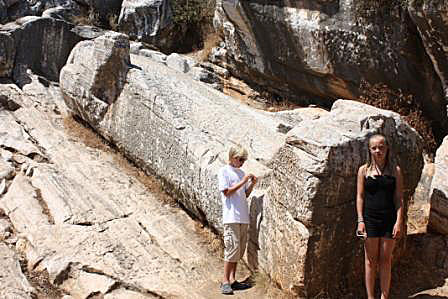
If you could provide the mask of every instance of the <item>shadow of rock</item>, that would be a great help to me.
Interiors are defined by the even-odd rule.
[[[406,252],[393,268],[393,273],[391,294],[393,298],[448,298],[445,294],[439,295],[440,293],[435,289],[442,287],[448,291],[448,285],[446,285],[446,279],[448,279],[448,236],[439,235],[437,234],[427,233],[421,234],[409,235],[406,244],[407,249]],[[430,293],[439,293],[433,295]]]
[[[263,218],[263,204],[264,194],[258,196],[253,196],[250,203],[250,219],[248,235],[249,235],[248,242],[247,255],[247,259],[249,267],[253,270],[258,270],[258,252],[260,248],[259,245],[259,241],[260,225]]]

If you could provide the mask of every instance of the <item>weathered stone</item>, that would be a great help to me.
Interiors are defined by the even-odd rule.
[[[108,25],[110,25],[112,19],[118,19],[123,0],[76,0],[79,4],[88,6],[91,14],[96,16],[101,23]]]
[[[75,23],[75,19],[82,13],[80,8],[76,3],[72,3],[69,7],[59,6],[54,7],[46,9],[42,14],[42,17],[46,17],[67,21],[73,23]]]
[[[81,113],[93,123],[98,123],[103,117],[107,110],[109,104],[112,104],[120,94],[126,79],[126,75],[129,67],[129,41],[126,36],[122,34],[109,32],[93,41],[85,41],[80,43],[74,48],[67,61],[67,64],[61,72],[60,80],[60,84],[65,96],[66,102],[68,107],[77,113]],[[72,95],[81,95],[81,97],[75,99]],[[79,77],[77,74],[83,74]]]
[[[444,92],[445,101],[441,104],[445,106],[444,113],[448,113],[448,68],[446,61],[448,58],[448,19],[445,17],[448,13],[448,1],[430,1],[426,0],[422,1],[409,1],[409,14],[416,25],[424,46],[426,53],[430,58],[433,64],[434,69],[441,81]]]
[[[15,54],[16,51],[13,38],[12,38],[10,33],[6,32],[0,32],[0,77],[9,77],[12,73],[13,68],[14,64]]]
[[[167,66],[176,70],[180,72],[185,73],[189,72],[197,63],[192,59],[176,53],[172,53],[174,54],[171,54],[167,57],[166,62]]]
[[[203,62],[199,64],[201,65],[200,66],[216,74],[221,77],[226,79],[230,77],[230,72],[226,69],[212,63],[208,62]]]
[[[54,81],[58,81],[60,70],[67,60],[67,58],[75,44],[82,38],[72,31],[73,25],[63,21],[51,18],[25,17],[17,20],[15,23],[10,23],[0,28],[1,32],[10,34],[14,41],[16,51],[15,56],[15,62],[13,75],[14,79],[18,81],[23,72],[30,68],[35,73]]]
[[[63,7],[69,9],[75,9],[77,6],[76,2],[71,0],[48,0],[30,1],[8,0],[3,0],[8,8],[7,13],[7,21],[14,21],[22,17],[29,16],[41,16],[45,10],[56,7]]]
[[[124,0],[121,6],[121,10],[118,22],[120,32],[126,33],[130,38],[154,44],[161,47],[170,47],[173,40],[164,37],[168,28],[169,28],[172,23],[172,13],[169,1],[165,0]]]
[[[12,149],[26,156],[33,154],[38,154],[42,155],[37,147],[30,141],[30,137],[24,130],[16,121],[14,117],[8,112],[0,109],[0,146]]]
[[[354,247],[356,177],[359,166],[364,163],[367,153],[366,139],[371,133],[381,132],[386,135],[406,178],[404,186],[406,203],[417,184],[423,164],[421,138],[397,114],[352,101],[337,101],[330,113],[313,114],[302,117],[258,111],[241,105],[225,95],[192,80],[188,76],[141,56],[131,55],[132,65],[138,66],[129,70],[121,95],[109,106],[101,122],[93,122],[87,111],[79,111],[78,115],[84,118],[107,139],[114,143],[142,168],[155,173],[163,178],[169,191],[175,194],[185,207],[222,232],[220,203],[216,179],[218,169],[226,163],[228,146],[239,142],[250,150],[250,158],[244,166],[245,170],[259,176],[260,180],[250,202],[251,216],[249,249],[247,259],[252,267],[264,270],[281,286],[301,296],[311,297],[319,294],[322,290],[337,293],[335,286],[344,281],[354,288],[360,287],[362,269],[361,246]],[[280,124],[293,128],[286,135],[278,130]],[[71,93],[68,102],[77,100],[82,94]],[[80,64],[83,59],[79,58],[72,64]],[[69,76],[80,76],[74,72]],[[84,85],[81,90],[91,88]],[[298,109],[290,114],[302,112]]]
[[[19,257],[10,249],[4,244],[0,243],[0,284],[2,287],[0,290],[0,297],[7,299],[29,299],[34,298],[35,289],[31,286],[22,272],[19,262]]]
[[[150,58],[155,61],[166,64],[167,57],[168,56],[160,52],[148,49],[141,49],[136,54],[144,56]]]
[[[328,107],[335,98],[357,99],[362,92],[360,82],[365,81],[371,84],[384,83],[394,90],[412,94],[419,99],[428,118],[435,120],[434,124],[443,136],[447,134],[448,120],[446,109],[447,102],[443,99],[443,90],[431,63],[425,54],[403,7],[401,1],[373,1],[369,0],[351,1],[291,1],[283,0],[271,2],[256,1],[218,0],[215,15],[215,27],[225,35],[228,65],[232,68],[232,73],[248,81],[257,83],[277,94],[293,100],[295,94],[306,92],[322,97],[320,101],[316,97],[315,102]],[[444,15],[434,8],[434,13],[440,20]],[[435,8],[441,6],[446,4],[433,4]]]
[[[187,73],[195,80],[203,82],[210,84],[217,84],[218,90],[222,90],[222,82],[218,76],[217,76],[213,73],[203,68],[199,67],[194,67]]]
[[[13,84],[1,84],[0,87],[0,107],[10,111],[14,111],[20,108],[22,104],[22,93],[20,89],[15,85]]]
[[[13,177],[15,169],[14,168],[14,167],[2,159],[0,159],[0,181],[4,179],[10,179]]]
[[[437,151],[435,159],[435,171],[431,186],[430,201],[431,199],[431,206],[429,218],[428,228],[443,234],[448,235],[448,164],[448,137],[445,137],[444,141]]]
[[[6,219],[2,218],[0,218],[0,240],[3,240],[7,238],[11,235],[12,231],[12,227],[10,223]]]
[[[15,55],[14,78],[20,77],[22,72],[27,69],[31,69],[35,73],[41,75],[53,81],[58,81],[59,77],[59,71],[66,62],[67,58],[75,44],[83,39],[71,30],[75,26],[64,21],[58,20],[51,18],[25,17],[17,20],[15,23],[10,23],[0,28],[0,32],[5,33],[9,33],[14,41],[16,51]]]
[[[33,188],[27,178],[20,174],[15,177],[15,179],[5,195],[0,201],[0,207],[4,209],[11,221],[17,231],[24,233],[35,227],[38,227],[49,223],[49,220],[42,207],[39,202],[39,198],[40,194]]]

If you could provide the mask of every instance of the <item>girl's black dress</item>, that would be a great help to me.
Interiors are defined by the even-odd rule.
[[[364,184],[364,208],[363,210],[365,226],[366,226],[367,237],[379,237],[392,238],[392,231],[397,218],[394,200],[396,182],[396,178],[394,176],[384,175],[377,175],[373,177],[371,176],[366,177]]]

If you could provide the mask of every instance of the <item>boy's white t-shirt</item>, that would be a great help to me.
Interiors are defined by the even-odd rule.
[[[223,224],[232,223],[242,223],[249,224],[249,215],[248,206],[245,193],[247,188],[247,184],[244,185],[231,195],[228,197],[224,195],[223,191],[235,185],[240,182],[243,178],[245,174],[241,169],[226,165],[219,170],[218,177],[218,184],[221,195],[223,211]]]

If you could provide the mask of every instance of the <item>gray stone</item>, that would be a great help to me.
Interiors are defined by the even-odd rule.
[[[437,107],[445,107],[445,109],[442,108],[442,112],[448,114],[448,67],[445,62],[448,58],[448,20],[444,17],[448,12],[448,1],[431,1],[426,0],[422,1],[409,1],[408,11],[417,28],[425,49],[426,53],[430,58],[432,62],[434,70],[438,75],[444,91],[444,101],[440,104],[435,102],[432,109],[437,109]],[[430,98],[429,101],[437,100],[437,98]]]
[[[74,25],[67,23],[67,22],[50,18],[26,17],[18,20],[15,23],[11,23],[0,28],[0,33],[5,32],[9,33],[14,41],[15,49],[16,49],[13,76],[16,81],[20,81],[18,85],[22,86],[27,83],[20,80],[26,70],[31,69],[33,73],[43,76],[52,81],[58,81],[59,77],[59,71],[66,62],[67,58],[75,44],[82,38],[72,31]]]
[[[166,62],[167,66],[180,72],[185,73],[189,72],[197,63],[192,59],[176,53],[172,53],[167,57]]]
[[[17,123],[15,118],[8,112],[0,109],[0,146],[7,148],[13,149],[18,152],[26,156],[34,154],[38,154],[42,155],[37,147],[30,141],[30,137],[21,126]]]
[[[365,0],[355,1],[291,1],[283,0],[271,2],[255,1],[217,0],[214,25],[225,36],[227,66],[231,68],[233,74],[248,81],[267,87],[273,93],[292,99],[294,94],[301,94],[305,91],[313,95],[315,103],[327,106],[337,98],[356,100],[362,92],[361,82],[365,81],[371,84],[384,83],[393,90],[412,95],[421,102],[425,115],[434,122],[442,137],[448,133],[448,119],[443,89],[431,62],[422,48],[420,39],[415,38],[414,28],[403,15],[403,8],[408,2],[396,1],[385,2]],[[435,19],[442,20],[446,9],[446,0],[430,5]],[[447,59],[441,56],[440,64]],[[433,3],[429,0],[415,2]],[[444,27],[440,27],[440,32],[445,32]],[[300,97],[295,101],[304,102]]]
[[[173,18],[170,4],[168,0],[124,0],[121,6],[121,10],[118,22],[120,32],[126,33],[130,38],[154,44],[158,46],[166,47],[165,43],[169,41],[163,38],[164,33],[172,24]]]
[[[129,66],[129,41],[125,35],[118,33],[109,32],[93,41],[85,41],[78,44],[71,53],[63,70],[61,71],[60,82],[66,101],[68,107],[77,113],[82,113],[93,122],[99,122],[107,111],[108,105],[113,103],[119,95],[125,82]],[[81,95],[81,98],[73,99],[74,94]],[[84,74],[80,77],[75,74]],[[89,112],[84,114],[84,110]]]
[[[218,76],[211,72],[203,68],[199,67],[192,67],[188,73],[188,74],[192,76],[194,80],[204,82],[209,84],[220,83],[222,86],[222,82]],[[222,91],[222,87],[221,85],[221,89]]]
[[[12,73],[12,71],[14,66],[14,62],[16,50],[15,48],[14,39],[12,38],[10,33],[6,32],[0,32],[0,77],[9,77]]]
[[[7,299],[29,299],[34,298],[35,294],[35,290],[34,289],[27,280],[25,276],[22,272],[19,262],[19,257],[10,249],[4,244],[0,243],[0,284],[2,287],[0,290],[0,297]]]
[[[87,110],[75,111],[107,139],[115,144],[140,167],[163,178],[167,190],[176,195],[186,208],[222,233],[221,208],[217,186],[217,170],[227,162],[227,151],[230,144],[240,143],[249,149],[250,157],[244,166],[245,171],[259,176],[259,183],[250,201],[251,218],[247,259],[250,266],[267,272],[282,288],[292,291],[298,296],[316,296],[323,290],[331,293],[342,279],[355,289],[361,289],[362,263],[362,247],[353,248],[353,229],[356,218],[355,199],[357,170],[366,160],[367,151],[366,138],[377,131],[386,135],[405,176],[404,196],[407,202],[417,183],[423,166],[421,138],[398,114],[356,102],[340,100],[334,104],[331,112],[317,115],[306,110],[304,117],[295,117],[260,111],[241,105],[227,96],[193,80],[189,76],[143,57],[131,55],[132,67],[127,74],[126,83],[117,99],[110,105],[100,122],[93,121]],[[81,93],[67,93],[68,102],[76,101],[81,97]],[[278,130],[280,123],[292,127],[286,135]],[[81,76],[72,69],[64,70],[75,78]],[[90,89],[89,82],[84,82],[79,91]],[[81,64],[83,57],[78,57],[72,64]],[[403,251],[403,242],[396,248]],[[85,98],[86,102],[96,100],[92,98]],[[302,112],[298,109],[290,114]]]
[[[437,151],[435,159],[435,168],[434,175],[431,186],[430,196],[431,206],[429,218],[428,228],[448,236],[448,161],[448,137],[445,137],[443,142]]]
[[[0,218],[0,240],[2,240],[6,239],[11,235],[12,231],[12,227],[10,223],[6,219]]]
[[[15,171],[14,167],[2,159],[0,159],[0,181],[4,179],[11,179],[13,176]]]
[[[155,61],[158,62],[165,64],[166,64],[167,57],[168,56],[158,51],[147,49],[140,49],[137,54],[143,56],[150,58]]]

